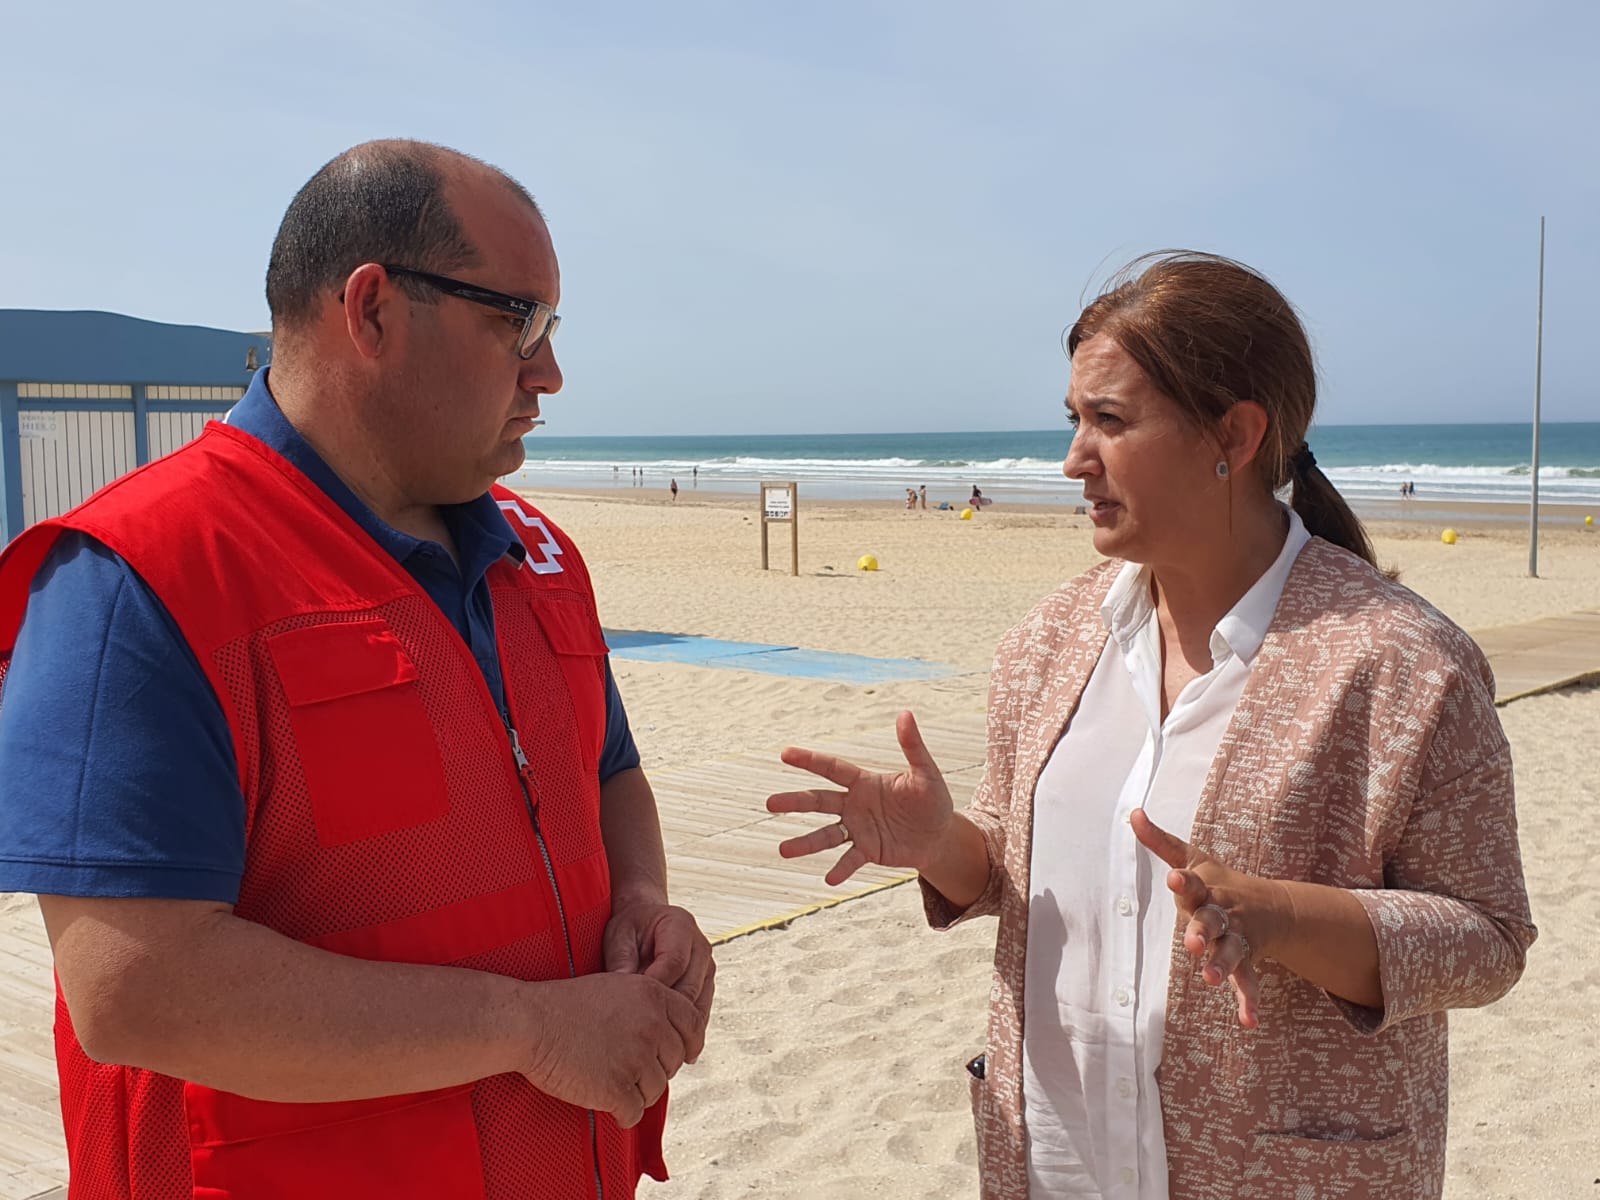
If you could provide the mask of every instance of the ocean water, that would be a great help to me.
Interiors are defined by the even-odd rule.
[[[1081,487],[1060,474],[1071,433],[1065,426],[1055,430],[1004,432],[570,438],[536,433],[524,440],[528,456],[522,471],[509,482],[527,488],[631,486],[633,468],[643,468],[645,487],[663,488],[675,477],[681,488],[752,492],[759,481],[797,480],[803,496],[855,499],[902,499],[906,488],[926,485],[930,501],[965,499],[974,484],[994,498],[1074,505],[1082,502]],[[1308,440],[1323,470],[1347,498],[1364,506],[1398,501],[1401,482],[1414,482],[1417,498],[1482,503],[1526,503],[1530,489],[1531,425],[1523,424],[1316,426]],[[1600,506],[1600,422],[1543,424],[1541,432],[1540,501]]]

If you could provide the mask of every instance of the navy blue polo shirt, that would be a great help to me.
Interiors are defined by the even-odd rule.
[[[245,862],[245,807],[227,722],[214,690],[165,607],[121,557],[88,536],[73,531],[61,537],[35,578],[0,705],[0,891],[107,897],[151,897],[236,902]],[[411,537],[383,523],[338,477],[280,412],[262,370],[229,416],[229,423],[255,436],[299,468],[407,570],[463,635],[503,711],[504,700],[486,572],[501,556],[525,552],[490,495],[441,510],[459,554],[460,566],[441,545]],[[607,731],[599,772],[601,782],[641,761],[607,661]]]

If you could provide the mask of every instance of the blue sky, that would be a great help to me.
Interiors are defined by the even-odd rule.
[[[1600,93],[1600,6],[1583,3],[1185,3],[707,2],[558,4],[352,0],[341,4],[46,4],[8,5],[0,86],[0,307],[103,308],[160,320],[255,330],[267,324],[261,280],[274,229],[296,187],[342,147],[374,136],[407,135],[445,142],[495,162],[526,182],[547,211],[563,266],[562,393],[545,405],[554,434],[1046,429],[1058,423],[1068,370],[1058,340],[1096,280],[1143,250],[1183,245],[1224,252],[1265,270],[1303,311],[1320,356],[1323,422],[1525,420],[1531,407],[1539,215],[1549,216],[1543,395],[1548,420],[1600,419],[1600,387],[1588,352],[1600,314]]]

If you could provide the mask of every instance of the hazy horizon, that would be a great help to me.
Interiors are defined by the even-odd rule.
[[[568,437],[595,440],[631,438],[699,440],[710,437],[853,437],[868,438],[914,434],[936,436],[958,436],[962,434],[1023,433],[1057,433],[1057,429],[1047,426],[1020,427],[1015,429],[984,428],[946,429],[873,429],[833,432],[817,430],[803,431],[726,431],[693,433],[621,434],[572,434],[555,431],[547,426],[526,438]],[[1531,429],[1531,418],[1522,422],[1472,421],[1433,421],[1399,422],[1374,421],[1360,422],[1316,422],[1311,429],[1382,428],[1424,428],[1440,426],[1487,426]],[[1600,425],[1600,421],[1553,421],[1542,417],[1541,428]]]

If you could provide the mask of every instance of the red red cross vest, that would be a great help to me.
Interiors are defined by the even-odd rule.
[[[500,487],[493,493],[528,552],[523,565],[507,557],[488,572],[511,725],[529,765],[521,769],[509,734],[468,646],[416,582],[309,479],[253,437],[215,423],[193,444],[109,486],[71,514],[26,530],[0,558],[0,681],[4,677],[33,576],[62,529],[81,529],[123,556],[165,604],[212,683],[230,724],[247,808],[247,861],[235,914],[302,942],[358,958],[486,970],[528,981],[600,971],[611,884],[599,824],[598,766],[605,733],[604,645],[587,572],[573,543],[533,508]],[[327,1104],[263,1103],[146,1071],[94,1063],[82,1052],[58,989],[56,1041],[73,1200],[366,1200],[624,1200],[643,1171],[665,1179],[660,1150],[664,1100],[634,1131],[539,1092],[516,1074],[431,1093]]]

